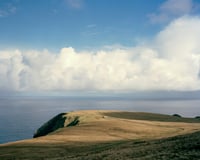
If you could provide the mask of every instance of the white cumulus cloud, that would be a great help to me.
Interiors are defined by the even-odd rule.
[[[154,37],[148,44],[127,48],[123,47],[119,47],[108,49],[104,49],[93,52],[94,51],[83,51],[77,52],[73,47],[64,48],[63,47],[59,53],[51,53],[49,50],[39,51],[4,50],[0,51],[0,91],[66,91],[75,90],[98,91],[114,91],[157,90],[177,90],[181,91],[196,90],[200,89],[200,32],[200,17],[195,17],[185,16],[173,21]]]

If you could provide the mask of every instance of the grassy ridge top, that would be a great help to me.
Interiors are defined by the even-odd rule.
[[[125,126],[127,124],[134,127],[132,122],[129,124],[131,122],[127,122],[123,123],[122,119],[133,120],[141,120],[153,122],[153,121],[162,122],[173,122],[196,123],[200,123],[200,119],[198,118],[186,118],[175,116],[151,113],[139,112],[132,112],[112,111],[105,111],[89,110],[86,110],[82,111],[78,111],[66,113],[61,113],[51,119],[40,127],[33,136],[34,138],[44,136],[63,128],[75,126],[77,125],[90,124],[94,122],[96,123],[96,126],[93,126],[93,129],[96,129],[102,125],[102,123],[98,123],[104,121],[104,127],[108,128],[109,124],[113,126],[119,130],[124,130],[124,132],[129,132],[129,131]],[[109,123],[114,123],[113,118],[115,119],[119,125],[119,126],[116,126]],[[142,125],[141,124],[138,126],[142,128]],[[135,126],[138,122],[134,122]],[[155,127],[154,123],[152,127],[152,128]],[[121,126],[119,124],[124,125],[124,126],[125,127]]]
[[[179,117],[171,115],[158,114],[154,113],[140,112],[105,112],[104,115],[111,117],[117,118],[137,120],[143,120],[152,121],[169,122],[177,122],[194,123],[200,123],[200,118],[191,118]]]

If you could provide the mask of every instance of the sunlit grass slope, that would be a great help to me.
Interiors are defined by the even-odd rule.
[[[193,118],[183,118],[174,116],[139,112],[106,111],[90,110],[78,111],[59,114],[40,127],[34,135],[36,138],[0,145],[0,159],[113,159],[111,158],[120,159],[138,159],[151,159],[156,157],[162,159],[162,157],[176,158],[176,152],[178,157],[184,151],[186,157],[195,156],[199,156],[199,152],[197,149],[200,143],[199,142],[200,120]]]

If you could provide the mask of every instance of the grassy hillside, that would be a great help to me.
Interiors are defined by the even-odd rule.
[[[26,160],[24,159],[37,160],[45,159],[52,160],[60,160],[64,159],[68,160],[72,160],[119,159],[134,159],[138,160],[171,159],[200,159],[200,126],[199,119],[187,118],[165,115],[148,113],[109,111],[77,111],[75,112],[63,113],[56,116],[39,128],[37,132],[41,137],[7,144],[0,145],[0,160]]]
[[[200,123],[200,118],[190,118],[180,117],[172,115],[157,114],[153,113],[139,112],[108,112],[104,114],[107,116],[118,118],[129,119],[142,120],[153,121],[170,122],[178,122],[195,123]]]
[[[69,160],[100,160],[104,159],[111,160],[109,159],[121,160],[128,159],[139,160],[178,160],[182,159],[187,160],[192,160],[190,159],[196,160],[200,159],[200,131],[195,133],[168,138],[157,140],[148,141],[136,140],[122,141],[118,141],[107,143],[92,144],[75,146],[65,145],[45,145],[45,144],[37,146],[38,145],[27,145],[0,147],[0,159],[3,160],[26,160],[24,159],[37,160],[45,159],[52,160],[60,160],[64,159]]]

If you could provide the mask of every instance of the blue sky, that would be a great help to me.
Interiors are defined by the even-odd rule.
[[[187,92],[200,91],[200,0],[90,0],[0,0],[0,93],[11,92],[55,92],[57,93],[70,91],[83,92],[109,92],[122,93],[132,92],[170,91]]]
[[[159,7],[164,1],[162,0],[158,0],[149,2],[148,0],[104,0],[44,0],[40,1],[30,0],[0,0],[0,48],[22,48],[41,49],[46,48],[56,50],[54,49],[59,49],[65,46],[71,46],[80,49],[101,47],[107,45],[119,44],[127,46],[133,46],[139,39],[148,38],[155,34],[163,26],[160,24],[152,24],[149,18],[149,15],[158,11]]]

